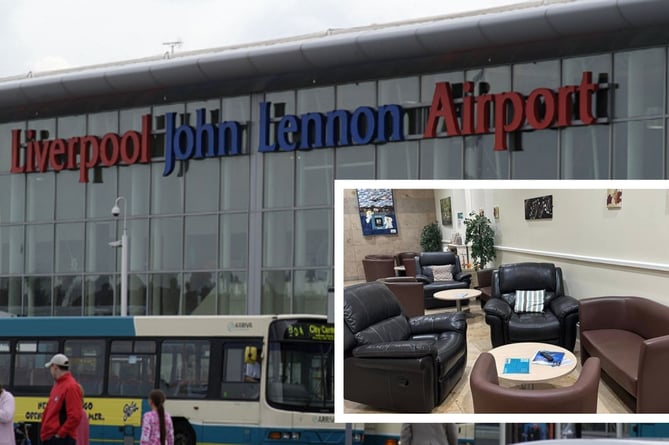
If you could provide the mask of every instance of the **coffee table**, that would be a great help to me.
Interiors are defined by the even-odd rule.
[[[455,301],[456,303],[456,309],[458,312],[461,311],[461,301],[466,300],[477,297],[481,295],[481,291],[474,289],[451,289],[449,290],[439,291],[434,294],[434,298],[442,300]]]
[[[489,351],[495,359],[498,376],[500,380],[519,384],[525,388],[532,388],[533,383],[546,382],[561,377],[570,373],[576,368],[577,362],[576,356],[571,352],[564,348],[555,345],[535,342],[523,342],[521,343],[513,343],[500,346]],[[564,353],[563,363],[559,366],[555,366],[536,364],[531,362],[538,350],[549,351],[558,351]],[[508,358],[527,358],[530,360],[529,373],[503,373],[505,360]]]

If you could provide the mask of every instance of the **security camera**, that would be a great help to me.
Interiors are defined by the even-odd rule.
[[[118,205],[114,205],[112,209],[111,208],[111,212],[114,217],[118,217],[120,214],[120,208]]]

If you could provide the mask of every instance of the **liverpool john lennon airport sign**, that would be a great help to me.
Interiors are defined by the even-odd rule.
[[[458,85],[462,96],[454,98],[452,85],[448,82],[436,83],[422,138],[494,134],[494,150],[507,150],[507,134],[526,129],[542,129],[594,124],[606,120],[593,114],[593,99],[607,100],[606,94],[596,94],[608,89],[608,84],[592,83],[592,72],[583,72],[580,84],[563,86],[555,90],[548,88],[536,88],[526,96],[516,92],[474,95],[475,86],[472,81]],[[327,113],[313,112],[300,115],[285,115],[278,119],[271,117],[271,102],[260,102],[259,107],[258,140],[257,152],[277,152],[403,141],[405,137],[403,123],[406,110],[399,105],[391,104],[377,107],[362,106],[352,111],[338,109]],[[141,131],[128,131],[122,134],[108,133],[102,136],[85,135],[76,137],[36,140],[37,130],[13,129],[11,136],[12,156],[11,173],[24,173],[69,170],[80,170],[79,181],[84,183],[89,181],[88,169],[103,166],[128,165],[151,162],[152,115],[142,116]],[[196,111],[195,125],[176,125],[176,113],[167,113],[165,117],[164,176],[171,174],[177,161],[244,154],[242,133],[243,125],[237,121],[225,121],[210,124],[205,121],[206,109]],[[595,104],[595,109],[602,109],[602,104]]]

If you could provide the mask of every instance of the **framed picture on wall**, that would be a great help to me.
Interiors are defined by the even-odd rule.
[[[622,208],[622,190],[618,189],[607,189],[607,208],[612,209],[617,209]]]
[[[442,225],[447,226],[452,226],[452,215],[451,200],[451,196],[440,199],[440,202]]]
[[[525,216],[525,220],[547,219],[551,219],[553,216],[553,206],[552,195],[526,199],[524,202]]]
[[[356,189],[358,203],[359,215],[364,236],[377,235],[394,235],[398,234],[398,230],[394,206],[394,201],[392,189]]]

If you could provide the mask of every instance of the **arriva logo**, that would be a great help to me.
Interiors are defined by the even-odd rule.
[[[228,325],[228,331],[235,331],[253,329],[253,323],[251,322],[243,322],[239,321],[237,322],[229,322]]]

